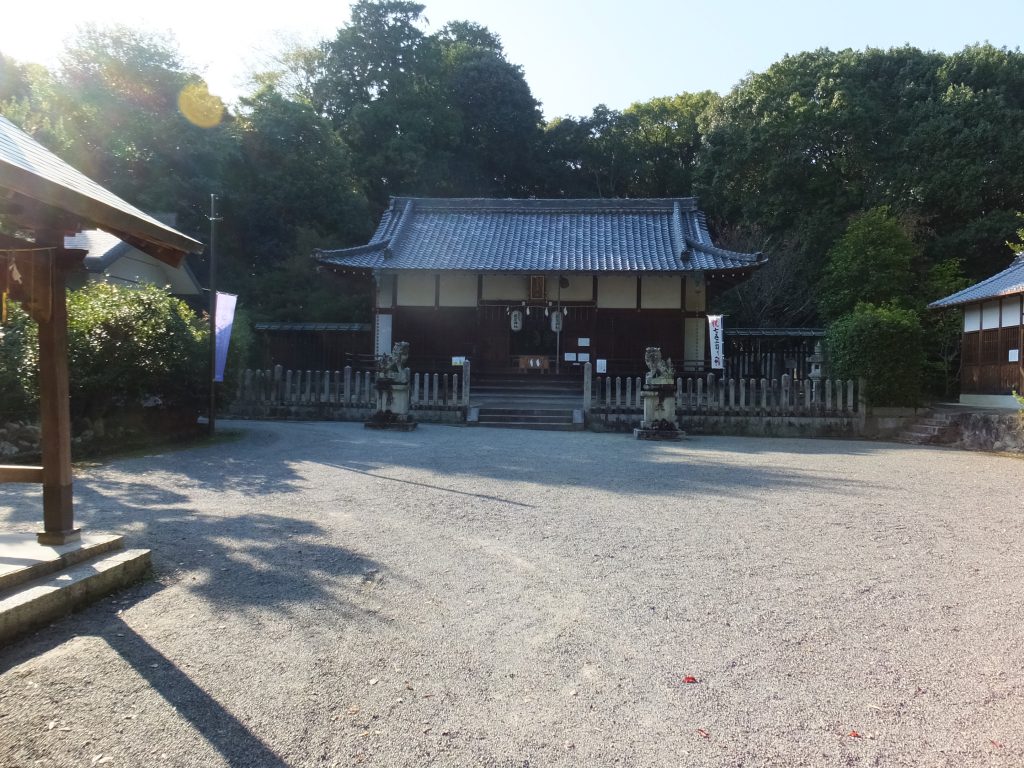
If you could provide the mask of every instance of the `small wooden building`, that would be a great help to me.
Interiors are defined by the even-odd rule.
[[[79,288],[87,282],[103,282],[132,287],[148,284],[167,288],[171,294],[196,304],[200,302],[207,303],[203,288],[185,261],[175,266],[149,255],[142,250],[102,230],[96,229],[86,229],[64,238],[65,249],[86,251],[83,263],[84,269],[71,276],[70,288]],[[161,216],[158,220],[172,227]]]
[[[963,331],[961,353],[961,402],[972,405],[1017,407],[1017,402],[1010,396],[1012,391],[1024,393],[1024,254],[1019,254],[1007,269],[979,283],[930,304],[931,309],[963,308]]]
[[[716,247],[695,199],[451,199],[394,197],[368,245],[313,253],[318,262],[339,274],[374,278],[374,347],[377,354],[389,350],[393,341],[409,341],[412,367],[422,371],[446,371],[458,357],[472,359],[475,372],[536,374],[558,370],[572,372],[590,360],[601,374],[633,373],[643,366],[644,347],[659,345],[681,370],[702,371],[708,366],[707,313],[715,293],[748,276],[767,260],[759,253],[740,253]]]

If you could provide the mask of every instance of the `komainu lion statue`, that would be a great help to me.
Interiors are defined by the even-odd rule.
[[[660,347],[647,347],[645,353],[645,361],[648,368],[649,369],[645,379],[646,383],[650,384],[656,380],[673,380],[675,373],[671,358],[663,359]]]
[[[385,353],[378,357],[378,372],[379,378],[389,379],[395,382],[404,383],[407,375],[406,366],[409,355],[409,342],[396,342],[390,354]]]

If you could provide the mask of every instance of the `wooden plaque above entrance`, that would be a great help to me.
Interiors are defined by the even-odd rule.
[[[546,278],[542,275],[531,275],[529,285],[529,301],[542,301],[546,300]]]

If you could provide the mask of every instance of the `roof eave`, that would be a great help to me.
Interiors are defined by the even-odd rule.
[[[199,253],[204,249],[203,244],[163,224],[118,209],[102,201],[14,165],[0,161],[0,186],[43,205],[64,210],[101,229],[129,243],[140,250],[172,266],[178,266],[187,253]]]

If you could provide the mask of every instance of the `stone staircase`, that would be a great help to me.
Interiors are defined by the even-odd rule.
[[[39,546],[34,534],[0,534],[0,647],[20,635],[44,625],[145,577],[151,570],[150,551],[145,549],[125,550],[123,536],[85,534],[80,541],[56,547]]]
[[[934,444],[950,444],[956,442],[959,437],[957,422],[959,416],[970,409],[959,405],[951,404],[937,404],[928,409],[925,415],[908,424],[894,439],[898,442],[917,445]]]
[[[477,426],[562,431],[575,431],[584,429],[582,406],[582,380],[577,376],[537,373],[525,374],[506,373],[475,376],[473,380],[469,424]]]
[[[578,431],[584,429],[582,409],[529,408],[506,407],[481,407],[478,412],[477,426],[558,431]]]

